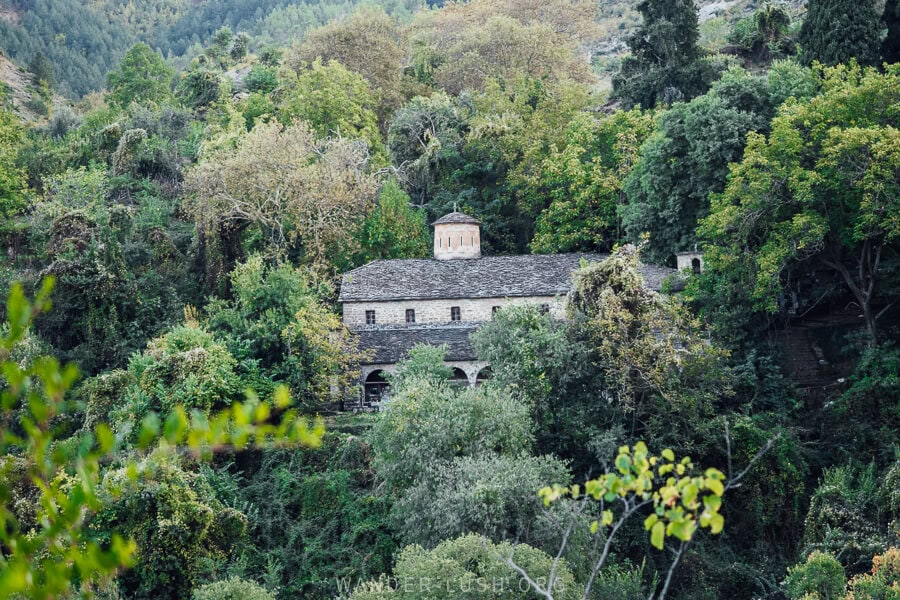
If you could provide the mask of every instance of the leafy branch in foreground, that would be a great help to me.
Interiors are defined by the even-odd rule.
[[[658,455],[652,455],[644,442],[638,442],[633,448],[622,446],[614,463],[615,469],[581,485],[544,487],[538,492],[546,507],[566,496],[574,500],[572,517],[563,534],[561,546],[546,581],[538,583],[514,562],[514,553],[502,559],[529,583],[534,591],[548,600],[553,600],[554,576],[579,516],[591,501],[599,503],[601,518],[592,522],[590,528],[594,541],[595,560],[582,597],[589,598],[593,584],[606,562],[616,535],[630,518],[643,511],[652,511],[644,520],[644,529],[650,532],[650,543],[661,551],[670,537],[677,541],[677,548],[657,599],[663,600],[667,593],[675,570],[698,530],[707,528],[713,535],[721,533],[724,527],[724,518],[720,511],[724,494],[738,485],[754,463],[771,448],[774,440],[770,440],[740,473],[727,475],[714,468],[700,470],[688,456],[678,459],[671,449],[665,449]],[[728,464],[731,471],[730,438],[726,421],[726,442],[729,454]]]
[[[135,542],[114,533],[106,545],[92,540],[84,524],[103,506],[96,492],[102,464],[117,458],[123,443],[104,422],[91,431],[81,431],[67,438],[60,424],[75,407],[65,396],[79,375],[74,365],[61,366],[53,357],[21,358],[19,350],[35,317],[49,309],[53,280],[46,279],[32,304],[19,284],[13,286],[7,301],[7,326],[0,340],[0,366],[5,382],[0,394],[0,528],[0,597],[23,594],[31,598],[56,598],[79,588],[85,590],[134,563],[137,549]],[[139,436],[139,448],[186,450],[206,458],[220,448],[288,446],[319,447],[325,428],[320,418],[311,427],[306,418],[290,408],[290,397],[287,388],[278,388],[272,403],[261,402],[252,395],[246,403],[238,403],[208,418],[198,411],[189,417],[180,406],[163,421],[153,414],[144,419]],[[17,514],[15,500],[22,485],[34,489],[37,499],[34,515]],[[134,458],[122,460],[131,477],[141,477]]]

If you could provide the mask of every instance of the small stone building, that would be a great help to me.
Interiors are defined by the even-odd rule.
[[[503,306],[514,304],[534,304],[558,318],[564,318],[566,297],[571,288],[572,274],[583,261],[597,262],[607,257],[601,254],[567,254],[481,257],[479,221],[460,212],[452,212],[434,223],[434,257],[429,259],[377,260],[344,274],[339,297],[345,325],[359,337],[361,349],[370,350],[371,358],[361,366],[362,402],[364,406],[378,405],[388,390],[385,378],[416,344],[447,345],[446,363],[453,369],[453,381],[474,386],[490,377],[489,365],[478,360],[469,336]],[[642,271],[647,287],[659,291],[664,279],[677,273],[673,268],[644,265]]]
[[[688,270],[693,273],[697,274],[702,272],[704,267],[704,257],[703,253],[697,250],[692,251],[676,253],[677,267],[678,271]]]

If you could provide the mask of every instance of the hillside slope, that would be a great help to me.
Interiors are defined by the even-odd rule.
[[[31,75],[16,65],[0,52],[0,84],[2,91],[3,104],[12,110],[22,121],[35,123],[45,120],[46,116],[40,107],[48,105],[35,88]]]
[[[64,95],[75,98],[104,87],[107,72],[115,66],[127,48],[136,41],[144,41],[171,59],[198,54],[213,32],[224,26],[249,33],[257,47],[265,45],[288,45],[303,38],[307,30],[350,14],[363,0],[0,0],[0,49],[21,64],[26,64],[40,52],[53,63],[57,89]],[[617,70],[616,60],[627,50],[625,40],[641,18],[635,9],[636,0],[599,0],[597,17],[603,37],[594,49],[596,66],[602,74]],[[748,14],[764,0],[697,0],[701,19],[712,48],[722,42],[731,22]],[[426,6],[439,6],[444,2],[431,0],[373,0],[389,13],[404,20]],[[786,0],[786,4],[798,15],[806,0]]]

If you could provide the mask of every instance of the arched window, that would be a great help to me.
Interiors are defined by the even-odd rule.
[[[379,369],[370,373],[366,378],[364,385],[364,403],[370,406],[379,404],[387,398],[389,389],[389,385],[385,378],[385,372]]]
[[[488,366],[481,369],[478,373],[476,377],[476,387],[480,386],[492,378],[491,368]]]

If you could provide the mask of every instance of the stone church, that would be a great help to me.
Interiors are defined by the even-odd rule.
[[[346,326],[358,336],[361,349],[370,351],[371,358],[361,366],[362,404],[367,407],[379,404],[389,390],[385,378],[416,344],[447,345],[446,363],[454,370],[452,380],[462,385],[478,385],[490,376],[489,364],[478,360],[469,336],[484,322],[490,321],[494,312],[509,304],[534,304],[557,318],[564,318],[566,297],[571,287],[573,272],[579,268],[582,261],[597,262],[607,257],[601,254],[569,254],[502,256],[482,256],[480,246],[480,221],[459,212],[453,212],[434,222],[434,251],[431,259],[377,260],[344,274],[339,297]],[[663,280],[678,272],[674,268],[643,265],[642,272],[647,287],[660,291]]]

